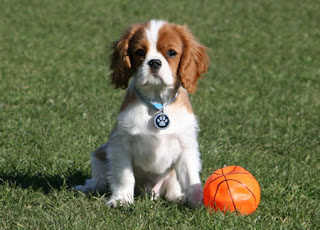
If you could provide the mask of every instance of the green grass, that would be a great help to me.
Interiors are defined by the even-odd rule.
[[[320,223],[320,53],[320,2],[316,0],[283,0],[183,1],[109,1],[105,0],[79,1],[40,0],[35,1],[1,0],[0,9],[0,158],[0,229],[234,229],[320,229]],[[82,183],[90,174],[89,153],[106,140],[112,129],[124,91],[114,89],[109,85],[108,74],[107,48],[130,23],[147,21],[152,18],[159,18],[188,25],[201,42],[210,48],[211,65],[209,71],[201,81],[199,89],[191,98],[201,128],[199,140],[203,163],[202,182],[215,170],[226,165],[240,165],[252,173],[260,183],[262,194],[260,206],[252,215],[243,217],[232,214],[208,214],[205,209],[197,210],[173,204],[163,200],[152,202],[146,197],[138,197],[134,205],[126,208],[110,209],[103,202],[105,196],[86,196],[71,189],[73,185]]]

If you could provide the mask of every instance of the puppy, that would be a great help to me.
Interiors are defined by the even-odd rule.
[[[187,94],[196,91],[198,78],[207,71],[209,60],[205,47],[196,40],[187,27],[174,24],[159,20],[152,20],[143,24],[131,25],[121,38],[113,44],[111,59],[111,82],[117,88],[127,89],[126,95],[121,106],[115,127],[107,143],[98,148],[91,156],[92,178],[87,180],[84,185],[76,186],[76,189],[85,192],[102,192],[111,191],[111,196],[106,203],[111,206],[133,204],[134,196],[144,191],[151,193],[153,198],[164,197],[173,201],[184,201],[194,206],[202,205],[202,188],[199,176],[201,168],[200,154],[198,149],[197,136],[198,125]]]

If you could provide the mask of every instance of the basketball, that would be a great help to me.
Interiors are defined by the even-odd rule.
[[[241,215],[246,215],[250,214],[256,210],[260,202],[260,188],[259,184],[252,174],[243,168],[239,166],[228,166],[223,168],[216,170],[212,175],[208,177],[204,186],[203,193],[203,197],[205,206],[210,208],[210,210],[219,210],[225,213],[230,211],[230,213],[235,212]]]

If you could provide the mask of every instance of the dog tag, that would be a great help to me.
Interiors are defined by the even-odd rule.
[[[162,113],[161,113],[157,115],[156,115],[154,119],[154,124],[156,128],[161,129],[166,129],[169,125],[170,121],[168,116],[166,114]]]

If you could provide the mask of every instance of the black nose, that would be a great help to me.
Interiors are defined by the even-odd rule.
[[[149,61],[148,64],[149,65],[151,69],[156,70],[158,70],[162,65],[161,61],[158,59],[153,59]]]

